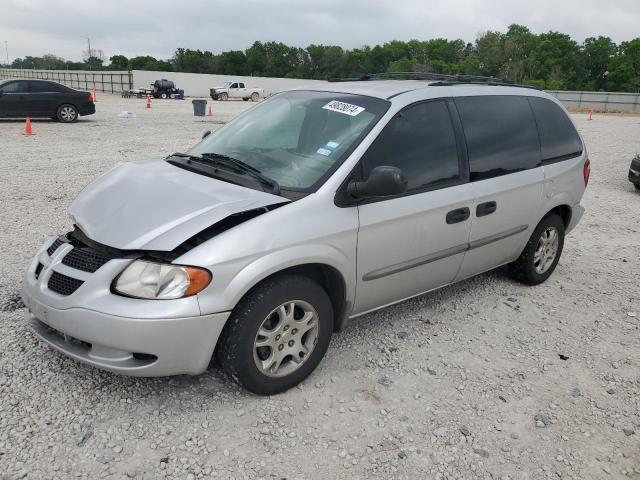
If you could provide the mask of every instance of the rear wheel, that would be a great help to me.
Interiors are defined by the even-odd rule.
[[[217,357],[227,374],[235,381],[251,392],[261,395],[269,395],[279,393],[295,386],[303,380],[317,367],[329,345],[333,329],[333,312],[330,300],[324,289],[314,281],[304,276],[292,275],[279,275],[254,288],[238,305],[227,323],[220,339]]]
[[[640,191],[640,185],[639,183],[635,183],[634,185],[635,189]]]
[[[163,93],[160,94],[160,96],[162,99],[166,99],[167,98],[167,94],[163,92]]]
[[[257,92],[253,92],[251,95],[251,101],[256,102],[259,100],[259,94]]]
[[[511,271],[517,280],[528,285],[536,285],[545,281],[555,270],[563,249],[565,230],[564,221],[557,215],[552,213],[545,216],[540,222],[532,234],[519,258],[510,266]]]
[[[64,104],[58,107],[56,116],[59,121],[66,123],[71,123],[76,121],[78,117],[78,111],[75,106],[68,104]]]
[[[224,101],[228,100],[228,94],[224,92],[219,95],[219,99],[222,101]]]

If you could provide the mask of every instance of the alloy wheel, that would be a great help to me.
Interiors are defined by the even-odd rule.
[[[556,258],[559,244],[559,237],[557,229],[554,227],[547,227],[542,233],[540,237],[534,253],[534,265],[535,269],[538,274],[544,274],[551,266]]]
[[[74,107],[64,106],[60,111],[60,115],[63,120],[67,122],[70,122],[76,119],[76,111],[72,108]]]
[[[255,365],[264,375],[272,377],[282,377],[290,374],[299,369],[310,356],[314,349],[318,340],[319,328],[319,316],[311,304],[301,300],[293,300],[284,303],[275,308],[264,320],[259,328],[254,341],[253,353]]]

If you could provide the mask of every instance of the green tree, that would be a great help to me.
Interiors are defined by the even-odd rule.
[[[127,70],[129,67],[129,61],[127,57],[123,55],[115,55],[109,58],[110,62],[109,68],[113,70]]]
[[[617,91],[640,92],[640,37],[630,41],[621,43],[617,54],[610,62],[606,85],[608,90]]]
[[[579,59],[579,87],[588,90],[595,90],[600,91],[605,89],[609,65],[616,54],[618,49],[617,45],[608,37],[599,36],[598,38],[590,37],[585,40],[581,48]]]
[[[245,54],[249,75],[262,76],[266,70],[268,61],[266,49],[262,42],[255,41],[252,46],[245,51]]]

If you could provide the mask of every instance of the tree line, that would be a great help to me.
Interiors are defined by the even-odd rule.
[[[380,45],[349,49],[338,46],[312,44],[305,48],[294,47],[278,42],[256,42],[245,50],[231,50],[217,54],[207,51],[178,48],[171,59],[163,60],[148,56],[127,57],[123,55],[114,55],[107,61],[91,54],[84,62],[70,62],[53,55],[19,58],[10,65],[14,68],[46,69],[143,70],[316,79],[359,76],[367,73],[400,72],[426,72],[491,76],[548,89],[640,92],[640,37],[617,44],[605,36],[587,38],[580,44],[567,35],[559,32],[533,33],[525,26],[514,24],[505,32],[488,31],[479,35],[474,43],[439,38],[429,40],[391,41]]]

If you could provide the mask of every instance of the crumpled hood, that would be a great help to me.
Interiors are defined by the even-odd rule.
[[[85,188],[70,206],[69,211],[73,221],[89,238],[103,244],[120,249],[170,251],[192,236],[232,214],[287,201],[286,198],[228,183],[182,169],[161,160],[122,163],[107,172]]]

